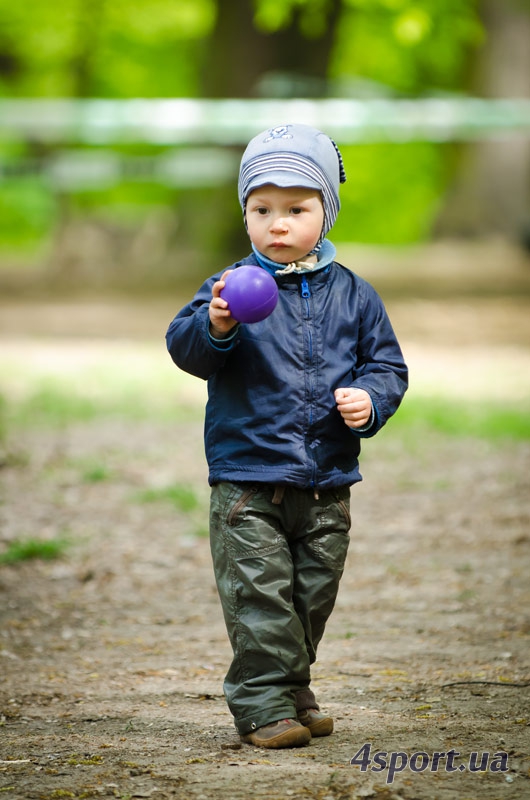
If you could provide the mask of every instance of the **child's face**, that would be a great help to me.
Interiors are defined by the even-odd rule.
[[[320,237],[324,220],[324,209],[319,191],[300,187],[282,188],[269,184],[254,190],[249,196],[246,205],[246,217],[249,236],[255,247],[271,260],[281,264],[285,264],[302,259],[314,248]]]

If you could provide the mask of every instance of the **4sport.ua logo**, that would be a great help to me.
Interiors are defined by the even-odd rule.
[[[366,742],[351,759],[350,764],[359,768],[363,772],[370,771],[375,773],[387,771],[386,784],[392,784],[396,774],[403,772],[407,768],[414,773],[443,771],[449,773],[470,771],[471,772],[509,772],[508,761],[508,755],[505,751],[496,752],[490,756],[490,752],[470,752],[468,760],[461,760],[458,764],[454,761],[460,756],[460,752],[453,749],[443,752],[434,752],[430,754],[423,751],[414,752],[410,755],[402,751],[377,751],[372,754],[372,744]]]

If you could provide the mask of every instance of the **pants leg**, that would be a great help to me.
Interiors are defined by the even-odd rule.
[[[211,547],[215,574],[226,625],[234,656],[224,683],[225,696],[239,732],[243,734],[276,720],[296,716],[294,693],[309,681],[309,660],[305,646],[305,632],[293,605],[293,565],[287,541],[280,524],[280,508],[272,505],[269,491],[256,490],[241,484],[220,483],[212,489],[211,510]]]
[[[212,488],[211,513],[211,547],[215,574],[225,620],[234,655],[224,686],[226,698],[239,732],[246,733],[278,719],[296,716],[297,694],[308,689],[310,681],[310,664],[315,658],[316,648],[334,604],[348,544],[347,524],[343,501],[338,502],[329,494],[316,505],[312,493],[288,488],[281,506],[272,504],[272,490],[269,486],[253,487],[240,484],[222,483]]]
[[[318,501],[310,497],[304,515],[304,525],[297,535],[291,539],[290,546],[293,561],[294,577],[293,601],[299,617],[304,627],[307,652],[311,663],[315,662],[317,647],[324,633],[327,621],[334,607],[349,545],[349,531],[351,520],[349,508],[350,502],[350,487],[341,487],[335,490],[322,492]]]

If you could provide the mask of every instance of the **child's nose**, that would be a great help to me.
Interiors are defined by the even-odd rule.
[[[272,222],[271,229],[276,232],[283,231],[287,230],[287,220],[283,217],[276,217]]]

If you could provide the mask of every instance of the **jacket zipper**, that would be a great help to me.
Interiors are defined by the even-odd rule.
[[[300,286],[301,288],[301,296],[305,301],[306,312],[308,321],[306,325],[308,349],[309,364],[312,365],[313,359],[313,339],[311,326],[309,322],[311,318],[311,310],[310,301],[311,293],[309,283],[306,275],[302,274]],[[309,414],[309,425],[311,426],[313,422],[313,404],[314,388],[311,382],[309,388],[310,393]],[[311,466],[311,470],[312,476],[310,481],[310,485],[313,489],[317,486],[316,475],[316,463],[313,459]]]

